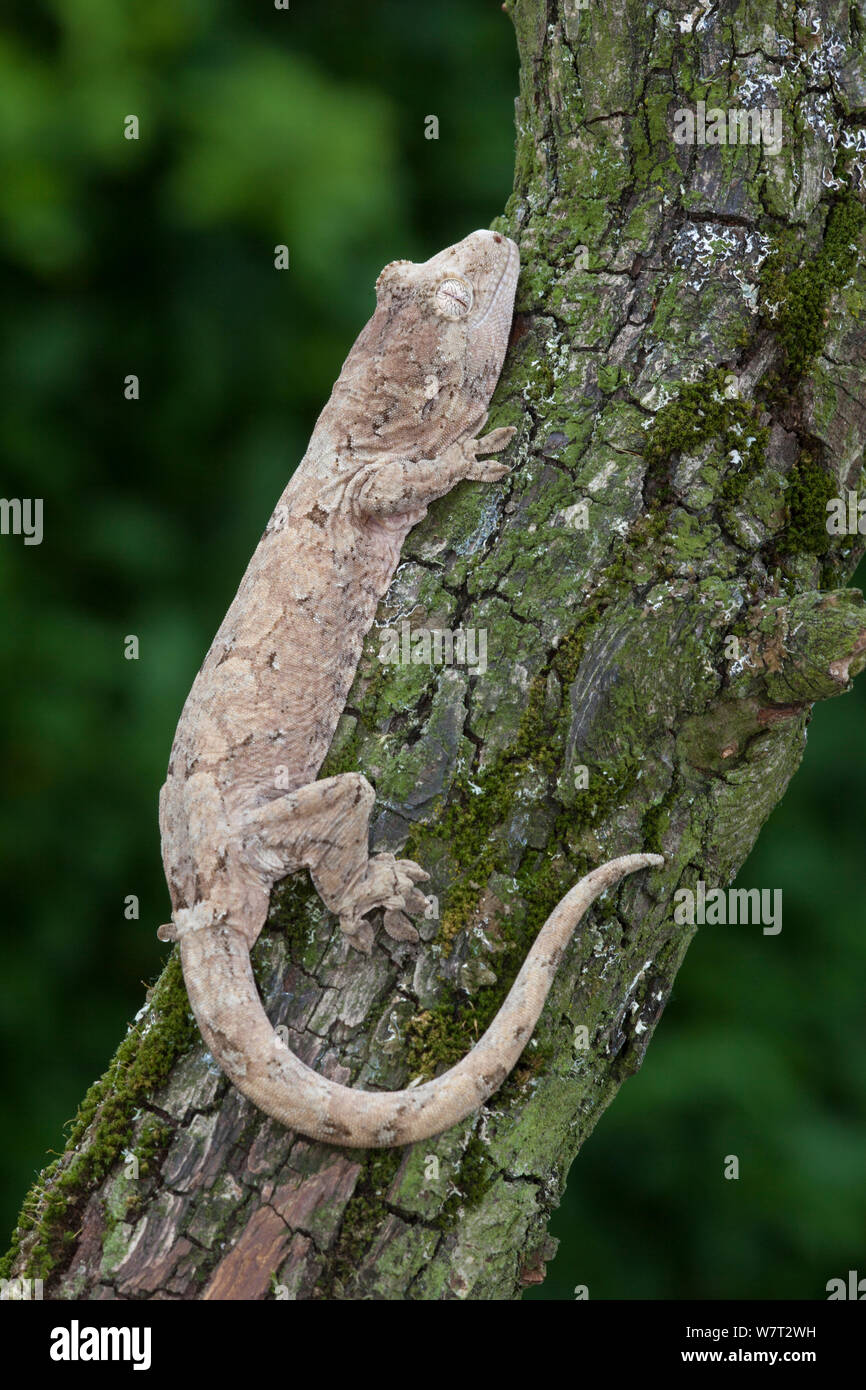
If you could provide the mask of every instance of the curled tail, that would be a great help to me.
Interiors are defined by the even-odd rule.
[[[461,1061],[438,1077],[416,1087],[393,1092],[368,1092],[340,1085],[321,1076],[296,1058],[276,1034],[261,1005],[252,972],[247,943],[239,931],[227,924],[193,925],[180,933],[182,966],[189,998],[204,1039],[228,1078],[263,1111],[292,1129],[318,1140],[360,1148],[401,1146],[439,1134],[478,1108],[502,1083],[515,1064],[535,1028],[565,948],[584,913],[597,896],[632,872],[665,862],[658,854],[632,854],[610,861],[586,875],[563,898],[543,925],[502,1007],[481,1039]]]

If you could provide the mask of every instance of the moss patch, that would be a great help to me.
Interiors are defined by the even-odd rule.
[[[642,840],[644,852],[664,853],[663,838],[670,824],[670,813],[675,804],[679,793],[678,780],[675,776],[669,789],[658,803],[648,808],[642,820]]]
[[[330,1261],[327,1281],[317,1286],[316,1297],[330,1300],[344,1295],[383,1221],[385,1195],[395,1178],[402,1159],[402,1149],[365,1151],[357,1156],[362,1159],[362,1167],[352,1195],[345,1207],[335,1247]]]
[[[473,1134],[468,1141],[454,1185],[457,1190],[451,1193],[442,1206],[432,1225],[441,1230],[450,1229],[457,1221],[462,1210],[473,1208],[479,1204],[495,1180],[496,1172],[483,1142]]]
[[[828,305],[834,291],[841,289],[856,268],[866,211],[856,197],[848,195],[833,206],[828,215],[823,242],[819,254],[802,265],[793,263],[800,253],[797,237],[793,231],[784,231],[762,269],[760,279],[762,308],[765,316],[771,321],[784,351],[784,371],[789,378],[800,377],[822,345],[825,337]]]
[[[786,500],[789,519],[782,546],[789,553],[822,555],[830,548],[831,538],[826,529],[827,503],[837,492],[835,480],[811,453],[804,450],[791,474]]]
[[[149,1176],[156,1166],[157,1160],[165,1151],[173,1134],[173,1127],[154,1116],[148,1116],[142,1127],[133,1154],[138,1161],[138,1174],[140,1178]]]
[[[767,428],[758,424],[760,409],[758,404],[725,395],[728,375],[722,368],[714,368],[700,381],[682,385],[675,400],[669,402],[658,411],[648,432],[644,452],[650,474],[664,497],[670,493],[666,467],[673,455],[679,453],[694,454],[708,441],[718,439],[723,454],[740,459],[735,469],[727,473],[721,488],[721,496],[729,503],[740,502],[749,483],[764,464],[769,433]]]

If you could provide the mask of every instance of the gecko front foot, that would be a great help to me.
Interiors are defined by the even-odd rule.
[[[429,875],[412,860],[395,858],[392,854],[385,852],[369,857],[363,877],[353,891],[351,905],[340,910],[340,925],[351,945],[366,954],[370,952],[373,940],[373,927],[366,919],[366,914],[380,907],[385,909],[383,923],[387,934],[396,940],[417,942],[420,938],[408,915],[423,915],[429,907],[428,898],[414,886],[429,879]]]
[[[485,454],[498,453],[507,447],[516,432],[516,428],[511,426],[497,428],[481,436],[475,436],[464,440],[456,447],[461,451],[464,463],[463,476],[468,480],[493,482],[507,475],[511,471],[508,466],[495,460],[485,461],[478,456]],[[483,428],[487,418],[486,413],[479,428]]]

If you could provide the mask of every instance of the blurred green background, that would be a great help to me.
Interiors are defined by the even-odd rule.
[[[54,1148],[86,1087],[103,1068],[166,954],[153,933],[168,911],[159,855],[156,800],[180,706],[253,548],[355,335],[371,312],[377,270],[393,257],[423,258],[499,213],[510,191],[517,65],[513,33],[496,0],[304,4],[277,11],[270,0],[7,0],[0,40],[0,227],[3,318],[0,495],[45,498],[44,544],[0,539],[3,982],[0,994],[4,1078],[0,1156],[4,1224],[11,1229],[26,1186]],[[826,1279],[866,1265],[866,1083],[863,1064],[862,809],[866,793],[862,689],[815,712],[805,764],[738,881],[784,888],[784,932],[773,938],[747,927],[706,930],[694,943],[642,1072],[626,1085],[584,1150],[553,1228],[563,1246],[536,1298],[567,1298],[583,1283],[594,1297],[823,1297]],[[723,1180],[723,1157],[740,1155],[740,1181]],[[140,376],[141,400],[123,399],[126,374]],[[291,270],[273,269],[275,244],[289,246]],[[140,660],[123,659],[125,635],[139,635]],[[139,116],[140,140],[123,139],[124,117]],[[424,139],[425,115],[439,116],[440,140]],[[139,895],[140,920],[124,919],[126,895]]]

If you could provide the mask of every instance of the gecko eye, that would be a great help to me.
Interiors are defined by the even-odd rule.
[[[454,276],[449,276],[440,282],[434,293],[434,305],[436,312],[446,318],[457,319],[466,317],[471,309],[473,301],[472,287],[467,280]]]

